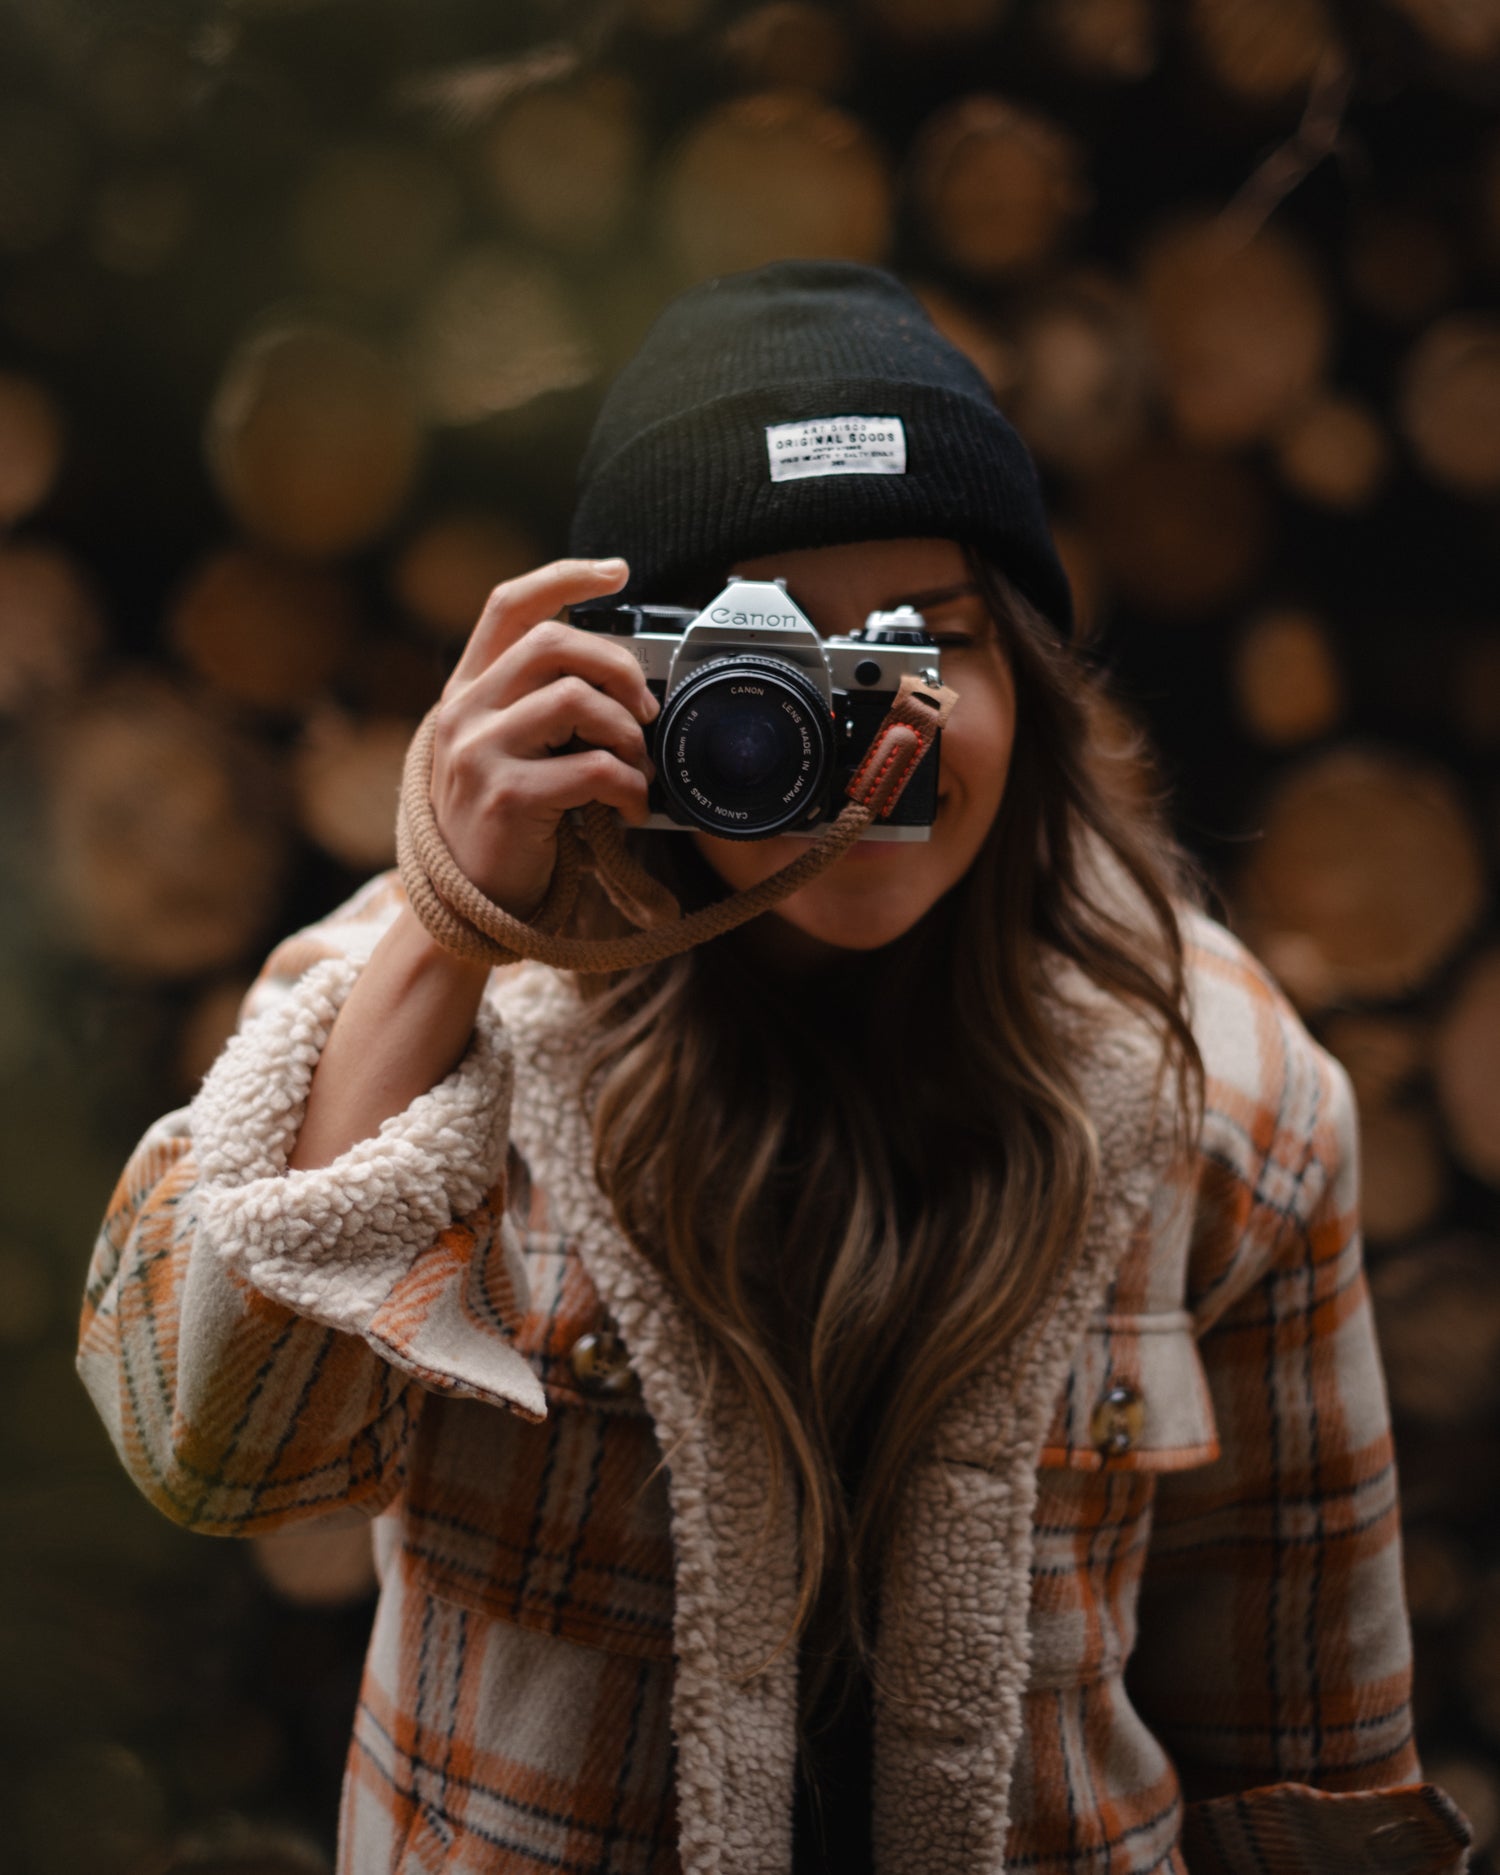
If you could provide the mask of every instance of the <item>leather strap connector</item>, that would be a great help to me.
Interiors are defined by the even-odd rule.
[[[939,684],[930,684],[909,674],[902,677],[894,701],[871,742],[864,759],[846,787],[848,799],[870,807],[874,818],[887,819],[957,702],[957,692]]]
[[[848,784],[846,791],[848,799],[871,808],[874,818],[886,818],[930,745],[931,738],[924,738],[908,724],[886,721],[874,738],[863,762]]]

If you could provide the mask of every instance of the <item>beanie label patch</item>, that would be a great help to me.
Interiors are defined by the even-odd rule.
[[[848,415],[795,421],[765,426],[771,481],[778,482],[841,474],[872,474],[897,475],[906,473],[906,441],[903,423],[900,418]]]

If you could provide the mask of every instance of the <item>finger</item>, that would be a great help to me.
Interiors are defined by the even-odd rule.
[[[568,809],[598,802],[617,809],[629,824],[640,826],[648,816],[648,785],[643,774],[605,748],[594,749],[556,756],[545,761],[516,764],[519,772],[507,794],[520,810],[535,813],[559,816]]]
[[[472,685],[465,701],[496,709],[508,708],[526,695],[573,673],[613,698],[640,722],[653,720],[660,710],[636,658],[620,641],[550,619],[532,628],[494,660]]]
[[[532,627],[548,619],[567,606],[619,590],[627,581],[629,569],[623,558],[600,560],[561,559],[500,584],[493,590],[450,679],[450,688],[471,682],[501,652]]]
[[[508,756],[539,759],[576,738],[611,751],[621,759],[654,777],[640,723],[626,708],[578,675],[568,675],[521,698],[494,721],[498,745]]]

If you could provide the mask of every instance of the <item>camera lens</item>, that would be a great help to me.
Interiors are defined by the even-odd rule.
[[[705,734],[705,755],[713,780],[724,787],[742,789],[760,787],[772,775],[782,754],[781,742],[775,723],[763,715],[742,708],[725,713]]]
[[[680,818],[726,838],[763,838],[801,819],[820,797],[832,768],[832,720],[827,702],[806,673],[780,659],[744,654],[714,660],[695,669],[667,699],[655,751],[661,782]]]

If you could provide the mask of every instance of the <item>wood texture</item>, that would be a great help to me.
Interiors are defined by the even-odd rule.
[[[209,462],[221,494],[246,532],[271,548],[307,558],[332,558],[361,546],[383,532],[404,502],[417,468],[421,437],[415,402],[405,378],[370,343],[332,326],[277,325],[243,340],[232,355],[209,409],[206,442]]]
[[[1468,806],[1444,769],[1395,752],[1347,746],[1333,749],[1284,772],[1271,786],[1260,821],[1262,836],[1236,877],[1235,898],[1249,938],[1297,1000],[1313,1010],[1347,996],[1394,997],[1423,986],[1473,930],[1486,904],[1485,860]]]
[[[172,979],[226,966],[244,956],[274,920],[287,849],[278,791],[264,754],[182,690],[158,677],[132,673],[98,688],[71,706],[45,751],[49,867],[62,940],[125,972]]]
[[[1033,270],[1054,256],[1070,230],[1093,203],[1082,146],[1067,128],[1044,113],[999,96],[977,93],[942,107],[928,119],[910,152],[907,188],[934,251],[963,272],[986,279]]]
[[[686,280],[749,268],[780,258],[824,256],[876,263],[887,258],[894,200],[887,159],[867,127],[841,109],[797,90],[767,90],[733,100],[706,113],[687,132],[666,165],[660,199],[661,224],[679,272]]]

